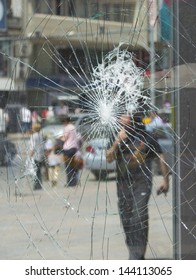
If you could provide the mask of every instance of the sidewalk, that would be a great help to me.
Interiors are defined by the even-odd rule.
[[[47,181],[43,181],[43,189],[40,191],[33,191],[31,179],[22,177],[22,162],[8,168],[1,168],[0,206],[1,216],[1,222],[0,233],[2,237],[0,249],[0,259],[6,259],[10,260],[15,259],[59,259],[70,260],[79,259],[83,260],[94,259],[127,260],[128,254],[124,239],[124,235],[120,223],[117,206],[116,187],[116,183],[115,178],[111,176],[107,182],[101,181],[95,181],[94,176],[84,169],[81,175],[81,185],[76,188],[65,188],[65,176],[63,166],[60,174],[59,183],[56,188],[52,188]],[[167,197],[156,195],[156,188],[160,186],[160,176],[154,176],[154,187],[149,206],[150,223],[149,238],[149,243],[146,255],[146,259],[172,259],[173,242],[172,241],[172,195],[170,191]],[[28,136],[24,137],[20,134],[9,134],[7,138],[12,141],[14,141],[23,154],[27,148]]]
[[[1,222],[0,233],[2,237],[0,252],[0,259],[73,259],[96,259],[127,260],[128,254],[124,241],[123,231],[120,225],[117,207],[115,180],[112,179],[107,182],[98,182],[86,171],[83,172],[81,185],[77,188],[64,188],[64,173],[62,172],[58,187],[53,189],[45,180],[42,191],[33,191],[31,182],[27,179],[11,178],[7,181],[1,182],[0,204],[1,206]],[[155,197],[153,193],[150,203],[150,223],[149,244],[146,256],[147,259],[172,259],[171,223],[170,194],[167,198],[161,197]],[[13,170],[4,170],[4,174],[13,172]],[[160,180],[157,176],[156,180]]]
[[[7,135],[7,139],[11,141],[17,140],[28,139],[30,138],[30,135],[26,134],[28,135],[26,135],[22,133],[18,132],[16,133],[8,133]]]

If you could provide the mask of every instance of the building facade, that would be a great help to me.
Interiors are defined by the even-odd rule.
[[[168,67],[167,57],[164,61],[159,60],[157,64],[151,67],[150,59],[156,60],[151,56],[155,53],[162,54],[164,45],[160,43],[159,30],[159,21],[157,20],[158,8],[152,0],[146,1],[125,0],[120,3],[116,0],[101,0],[97,1],[91,0],[72,0],[67,1],[63,0],[49,0],[45,1],[33,0],[6,1],[7,19],[7,29],[1,32],[0,31],[1,47],[2,52],[0,57],[2,61],[0,70],[1,92],[11,93],[14,100],[18,99],[21,94],[27,96],[27,103],[32,106],[47,105],[51,102],[51,96],[67,94],[67,98],[78,92],[77,83],[84,83],[90,74],[93,67],[97,65],[101,60],[103,55],[112,49],[120,43],[133,52],[136,58],[135,62],[138,66],[150,71],[162,70]],[[158,83],[156,83],[156,87],[163,88],[164,81],[158,76],[166,74],[161,71],[157,76]],[[150,45],[149,28],[149,22],[153,20],[153,38]],[[146,87],[149,87],[149,75],[146,80]],[[151,49],[152,45],[155,49],[153,54]],[[149,18],[149,14],[153,15],[154,12],[154,17]]]

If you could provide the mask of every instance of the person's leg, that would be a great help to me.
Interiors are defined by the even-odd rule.
[[[32,123],[30,122],[28,123],[27,124],[27,131],[25,132],[30,132],[30,131],[32,128]]]
[[[53,175],[52,177],[53,170],[52,166],[48,166],[48,181],[51,182],[52,180],[52,179]]]
[[[132,216],[130,219],[130,231],[128,234],[127,244],[129,249],[129,258],[132,259],[144,259],[147,244],[148,240],[148,203],[151,191],[147,183],[145,182],[138,183],[137,186],[133,186],[133,203]]]
[[[34,190],[37,190],[42,189],[42,183],[41,168],[41,162],[35,161],[36,167],[37,168],[36,171],[36,176],[34,180]]]
[[[67,186],[76,186],[78,183],[78,170],[77,170],[72,167],[71,167],[69,163],[68,162],[65,166],[67,175]]]
[[[57,185],[59,173],[60,167],[61,166],[57,165],[55,167],[54,165],[53,172],[53,186],[56,186]]]
[[[77,149],[76,148],[72,148],[72,149],[64,151],[65,158],[66,158],[65,162],[65,166],[67,177],[67,186],[76,186],[78,183],[78,170],[73,167],[72,164],[72,159],[75,154],[77,151]]]
[[[22,121],[21,124],[21,132],[24,133],[25,133],[26,127],[26,123]]]
[[[54,168],[54,181],[56,181],[57,183],[58,179],[60,170],[60,165],[56,165]]]
[[[131,186],[129,180],[124,180],[118,183],[118,199],[119,212],[124,231],[125,233],[126,241],[129,251],[129,259],[137,260],[144,259],[148,237],[148,202],[150,195],[151,191],[150,187],[146,181],[138,182],[137,185],[133,184]]]

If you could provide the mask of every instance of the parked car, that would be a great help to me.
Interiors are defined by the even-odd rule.
[[[85,162],[85,168],[91,171],[97,180],[102,179],[100,180],[105,180],[108,174],[115,171],[116,169],[116,162],[114,161],[110,163],[107,162],[105,154],[109,143],[109,139],[105,138],[96,138],[88,141],[84,150],[83,155]]]
[[[111,164],[106,161],[106,156],[105,156],[107,148],[109,143],[109,139],[103,138],[95,138],[97,139],[92,139],[86,143],[85,149],[83,154],[85,162],[85,167],[91,172],[92,172],[97,180],[102,179],[100,180],[105,180],[107,177],[111,172],[115,172],[116,168],[116,163],[114,160]],[[162,148],[165,156],[166,162],[168,166],[172,168],[173,156],[173,145],[172,134],[173,136],[172,130],[170,126],[163,126],[165,127],[160,127],[153,131],[154,134],[158,137],[158,141]],[[160,172],[159,165],[158,165],[155,160],[154,169],[155,174],[160,174]]]

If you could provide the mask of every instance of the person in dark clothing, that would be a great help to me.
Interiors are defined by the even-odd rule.
[[[29,156],[34,160],[36,168],[36,175],[34,179],[34,190],[38,190],[42,189],[42,177],[41,170],[42,164],[44,160],[44,141],[41,131],[40,133],[41,125],[39,124],[37,124],[32,127],[32,133],[30,137],[29,144]]]
[[[125,235],[126,242],[129,252],[129,259],[136,260],[140,260],[144,259],[148,240],[148,202],[151,194],[152,186],[152,161],[157,156],[160,160],[161,168],[163,176],[163,183],[158,192],[161,193],[167,193],[169,189],[169,180],[167,167],[165,163],[163,154],[160,146],[155,138],[144,130],[144,127],[140,121],[140,125],[129,116],[123,114],[120,118],[120,124],[121,128],[116,139],[109,150],[108,150],[106,155],[108,162],[110,162],[115,159],[117,163],[117,192],[119,213]]]

